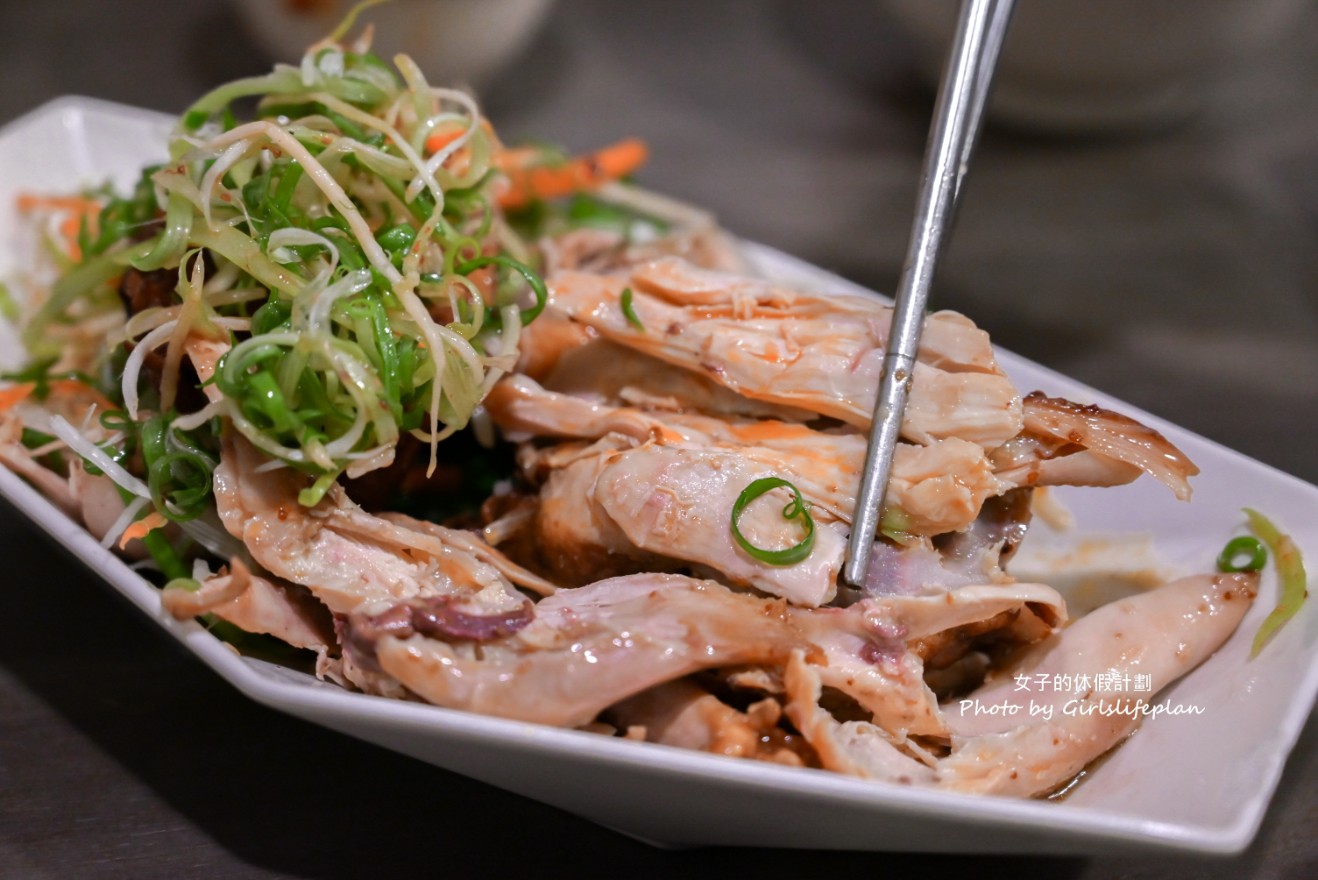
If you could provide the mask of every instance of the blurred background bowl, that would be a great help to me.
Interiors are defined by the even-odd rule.
[[[1283,40],[1309,4],[1304,0],[1018,0],[996,76],[990,117],[1019,127],[1057,132],[1083,133],[1156,127],[1188,117],[1210,101],[1216,86]],[[880,11],[911,40],[924,79],[936,84],[953,35],[958,3],[923,0],[877,0]]]
[[[433,85],[464,85],[480,91],[507,64],[514,60],[540,28],[554,0],[395,0],[366,9],[359,18],[352,37],[368,22],[374,26],[373,52],[387,60],[399,52],[410,55]],[[274,61],[297,64],[306,48],[332,31],[358,0],[234,0],[240,18],[255,43]]]

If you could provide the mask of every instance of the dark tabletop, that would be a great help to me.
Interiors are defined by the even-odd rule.
[[[1293,756],[1256,842],[1239,858],[986,858],[746,850],[661,851],[540,805],[272,712],[244,699],[2,505],[0,601],[0,877],[107,877],[604,876],[944,876],[1301,878],[1318,876],[1318,726],[1311,721]],[[1086,138],[990,127],[977,156],[952,245],[935,290],[937,305],[967,312],[1009,348],[1313,483],[1318,476],[1318,79],[1318,8],[1258,58],[1213,82],[1204,111],[1173,126]],[[508,139],[533,135],[583,150],[632,133],[648,139],[654,153],[642,182],[713,209],[728,227],[880,290],[893,290],[901,265],[930,109],[928,92],[911,73],[908,48],[865,2],[563,1],[532,45],[484,91],[485,109]],[[70,92],[175,112],[212,84],[268,68],[226,3],[137,0],[8,0],[0,5],[0,122]]]

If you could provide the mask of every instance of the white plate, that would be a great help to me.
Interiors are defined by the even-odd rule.
[[[1062,802],[1021,801],[900,788],[817,771],[784,768],[350,693],[297,672],[237,656],[194,623],[178,623],[161,612],[157,591],[10,472],[0,469],[0,493],[241,691],[261,703],[558,807],[641,838],[670,845],[712,844],[957,852],[1104,853],[1126,850],[1240,851],[1250,842],[1318,691],[1315,603],[1310,603],[1256,661],[1246,660],[1252,634],[1275,599],[1276,583],[1269,569],[1259,601],[1226,647],[1162,697],[1161,704],[1202,707],[1203,713],[1153,717]],[[1072,536],[1035,528],[1029,540],[1036,560],[1090,535],[1152,536],[1166,571],[1208,570],[1224,542],[1242,528],[1241,506],[1258,506],[1288,528],[1302,549],[1318,549],[1318,489],[1149,416],[1005,352],[1001,360],[1021,387],[1112,405],[1163,431],[1202,467],[1192,504],[1177,503],[1164,487],[1147,478],[1119,489],[1062,492],[1079,525]],[[169,119],[154,113],[72,96],[54,101],[0,130],[0,166],[11,170],[0,179],[0,278],[23,263],[13,205],[18,190],[61,192],[110,180],[127,187],[143,163],[160,160]],[[823,288],[855,289],[845,282],[777,252],[750,245],[752,256],[766,273]]]

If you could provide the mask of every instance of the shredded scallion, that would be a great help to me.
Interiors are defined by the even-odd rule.
[[[644,333],[646,328],[644,324],[635,311],[633,300],[633,293],[631,287],[626,287],[621,291],[620,303],[621,309],[626,320],[640,332]]]
[[[1252,643],[1251,657],[1258,655],[1279,629],[1297,614],[1307,597],[1307,577],[1300,551],[1290,536],[1281,532],[1271,520],[1255,510],[1246,507],[1245,512],[1251,530],[1269,549],[1275,562],[1279,583],[1279,596],[1277,604],[1260,626]]]

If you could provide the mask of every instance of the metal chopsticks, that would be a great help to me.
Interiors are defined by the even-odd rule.
[[[939,89],[926,152],[915,216],[895,303],[866,456],[856,503],[843,578],[853,586],[863,587],[867,579],[872,545],[878,531],[894,453],[907,403],[933,275],[957,205],[963,181],[975,144],[996,63],[1009,23],[1015,0],[963,0],[950,56]]]

